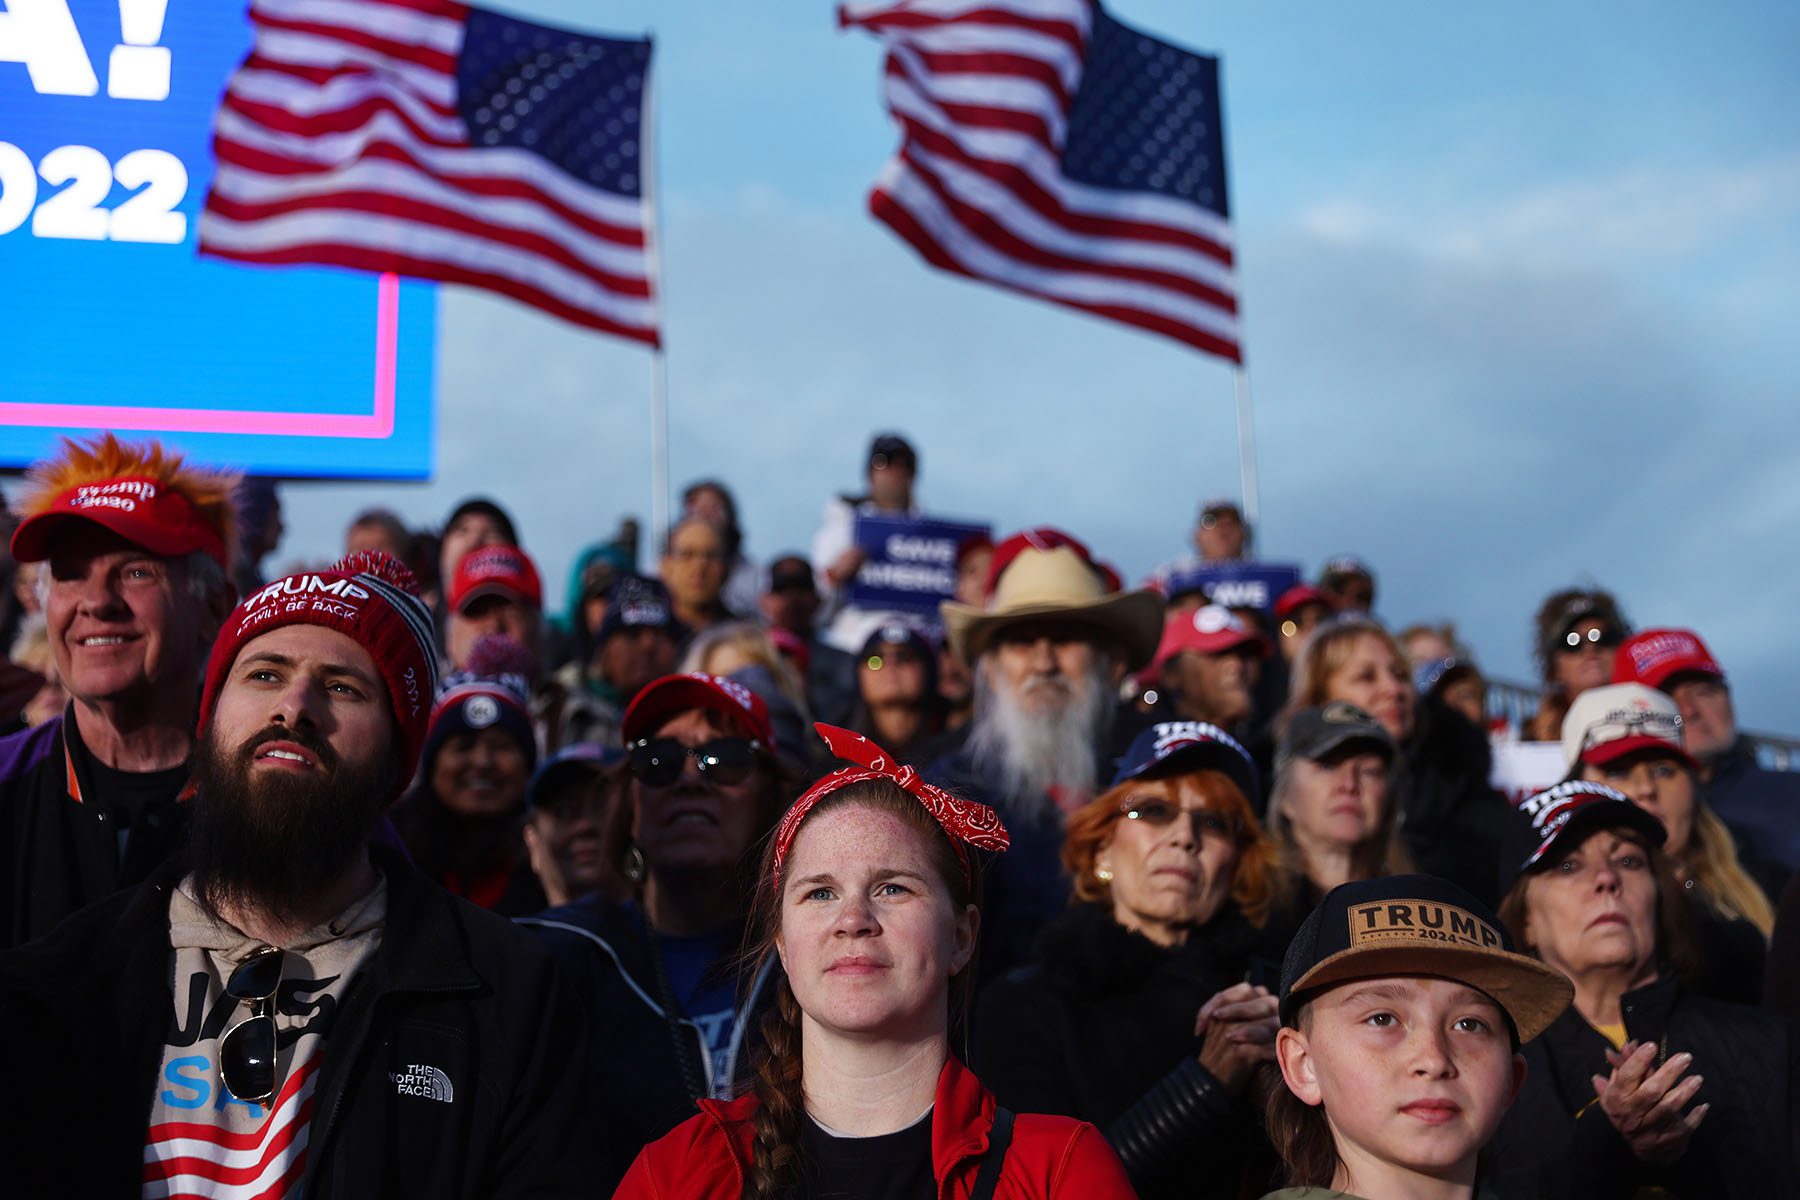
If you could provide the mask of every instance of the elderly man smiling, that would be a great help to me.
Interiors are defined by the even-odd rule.
[[[72,911],[142,878],[174,852],[186,820],[185,794],[200,678],[207,651],[232,601],[227,548],[234,544],[230,500],[233,478],[196,469],[157,444],[125,444],[108,434],[84,443],[66,442],[61,455],[35,467],[20,508],[26,517],[13,536],[12,551],[20,562],[47,562],[44,606],[55,670],[72,698],[64,715],[0,741],[0,946],[40,936]]]

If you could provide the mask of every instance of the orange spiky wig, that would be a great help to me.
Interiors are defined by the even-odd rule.
[[[28,473],[26,487],[20,497],[18,513],[24,518],[49,510],[57,496],[74,487],[122,478],[148,479],[164,489],[181,494],[192,505],[197,515],[217,531],[229,555],[236,555],[236,516],[232,498],[238,475],[189,465],[181,453],[168,449],[154,439],[139,443],[125,443],[108,431],[84,442],[65,438],[61,454],[33,466]]]

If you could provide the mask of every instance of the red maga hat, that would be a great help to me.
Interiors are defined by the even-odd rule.
[[[699,672],[665,676],[646,685],[628,705],[621,722],[621,739],[626,746],[649,735],[671,718],[685,711],[700,710],[718,714],[749,736],[772,748],[777,744],[765,702],[749,688],[731,679]]]
[[[1269,650],[1268,642],[1236,614],[1221,606],[1207,605],[1192,611],[1170,614],[1166,621],[1161,640],[1148,668],[1154,672],[1183,651],[1193,651],[1207,655],[1226,653],[1242,646],[1252,646],[1259,657],[1267,657]]]
[[[21,523],[11,541],[12,554],[21,563],[47,560],[55,533],[73,520],[90,521],[158,555],[173,556],[201,551],[224,567],[228,555],[221,529],[205,519],[184,493],[148,478],[131,476],[85,482],[63,489],[50,498],[47,505]]]
[[[1674,628],[1658,628],[1641,631],[1620,645],[1615,661],[1613,683],[1639,683],[1661,690],[1672,677],[1687,674],[1703,674],[1723,680],[1725,673],[1700,637],[1691,630]]]
[[[538,573],[529,556],[515,546],[496,544],[479,547],[467,553],[456,565],[449,594],[449,604],[452,611],[461,612],[465,605],[484,596],[499,595],[524,603],[535,609],[542,608],[542,588]]]

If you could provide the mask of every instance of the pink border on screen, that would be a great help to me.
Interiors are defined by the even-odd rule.
[[[393,435],[396,386],[399,280],[395,274],[379,275],[375,356],[373,412],[366,415],[320,414],[0,402],[0,426],[9,425],[199,433],[381,439]]]

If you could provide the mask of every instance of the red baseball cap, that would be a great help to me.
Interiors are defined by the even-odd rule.
[[[488,595],[501,595],[540,610],[542,605],[542,590],[539,576],[529,556],[515,546],[498,544],[479,547],[467,553],[456,565],[449,593],[449,604],[452,611],[461,612],[469,602]]]
[[[1046,551],[1066,546],[1103,578],[1108,593],[1121,591],[1122,581],[1116,570],[1109,565],[1095,560],[1086,544],[1063,531],[1050,527],[1036,527],[1010,536],[994,547],[994,554],[989,566],[984,588],[984,596],[991,601],[997,589],[1000,577],[1016,558],[1027,549]]]
[[[11,553],[19,562],[36,562],[48,559],[56,532],[73,520],[90,521],[160,556],[174,556],[201,551],[223,566],[227,565],[227,549],[220,529],[205,519],[186,495],[174,488],[140,476],[124,476],[78,484],[57,492],[48,505],[22,522],[11,537]]]
[[[1613,683],[1633,682],[1660,689],[1674,676],[1685,674],[1705,674],[1723,681],[1725,674],[1703,641],[1690,629],[1658,628],[1641,631],[1620,645],[1615,661]]]
[[[1335,603],[1331,595],[1316,587],[1302,583],[1289,588],[1281,594],[1274,606],[1274,614],[1277,620],[1285,620],[1304,605],[1315,603],[1320,604],[1329,609],[1335,609]]]
[[[1219,605],[1207,605],[1189,612],[1172,614],[1167,618],[1162,637],[1148,670],[1154,673],[1181,652],[1190,651],[1208,655],[1222,654],[1241,646],[1252,646],[1259,657],[1268,657],[1268,642],[1235,613]]]
[[[765,702],[747,687],[733,680],[700,672],[686,674],[665,676],[646,685],[628,705],[621,722],[621,739],[626,746],[651,734],[669,719],[683,712],[697,710],[717,713],[744,733],[772,748],[777,744]]]

